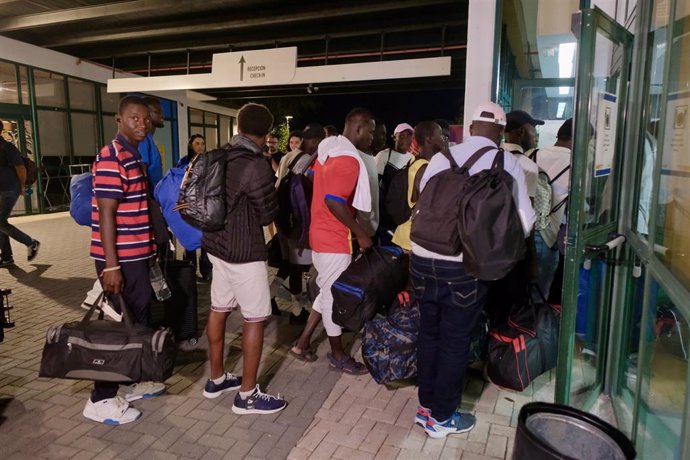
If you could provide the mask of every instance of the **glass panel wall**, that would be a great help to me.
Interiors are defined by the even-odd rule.
[[[101,108],[102,112],[107,113],[113,114],[117,113],[118,109],[119,101],[121,98],[121,94],[117,93],[108,93],[106,86],[99,85],[99,89],[101,100]]]
[[[95,156],[99,149],[99,140],[96,115],[87,113],[72,113],[71,115],[73,138],[73,155],[76,157],[87,157],[91,159]]]
[[[639,364],[631,361],[630,369],[626,373],[628,385],[634,386],[639,378],[639,392],[640,396],[638,421],[637,446],[639,458],[679,459],[682,423],[684,416],[683,412],[688,382],[688,357],[690,353],[690,327],[687,319],[672,301],[665,290],[659,286],[657,281],[651,278],[648,290],[648,313],[642,331],[638,331],[639,339],[645,344],[644,361]]]
[[[95,94],[95,86],[93,83],[73,78],[68,78],[69,90],[69,105],[71,109],[77,109],[95,111],[96,107]]]
[[[663,262],[682,282],[686,287],[690,288],[690,232],[690,164],[688,153],[690,146],[690,35],[687,31],[690,27],[690,1],[677,1],[673,27],[674,38],[671,42],[667,100],[665,110],[665,119],[663,149],[659,190],[657,220],[663,231],[657,240],[661,247],[657,252]]]
[[[35,102],[37,106],[60,107],[64,108],[67,104],[65,93],[65,77],[62,75],[42,70],[34,69],[34,80]]]
[[[16,67],[14,63],[4,62],[0,61],[0,103],[19,104],[19,93],[18,91]]]
[[[229,141],[232,136],[232,120],[230,117],[220,116],[219,141],[219,146],[225,145]]]
[[[189,129],[190,136],[193,134],[200,134],[204,136],[208,150],[214,149],[227,143],[232,136],[233,122],[233,118],[210,112],[189,108],[189,118],[190,122]]]

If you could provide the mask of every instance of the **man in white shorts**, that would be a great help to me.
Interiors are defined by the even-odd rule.
[[[358,108],[352,110],[347,116],[343,135],[327,138],[319,144],[317,159],[314,164],[314,185],[311,208],[311,221],[309,233],[310,243],[313,253],[313,262],[318,273],[316,281],[321,291],[315,300],[305,329],[290,350],[291,355],[304,361],[314,361],[316,357],[311,347],[311,338],[319,322],[323,321],[331,349],[327,356],[330,365],[340,371],[352,374],[362,374],[367,372],[366,367],[349,356],[343,348],[341,339],[342,328],[333,322],[332,316],[333,308],[332,285],[352,262],[353,242],[355,238],[360,251],[372,247],[371,237],[355,218],[355,210],[370,212],[372,207],[369,180],[366,168],[358,152],[367,150],[371,144],[374,130],[373,116],[367,109]]]
[[[226,392],[239,389],[231,410],[238,414],[271,414],[284,409],[288,403],[280,397],[262,393],[256,381],[263,345],[265,320],[271,316],[270,296],[266,264],[267,254],[262,227],[274,221],[278,211],[274,172],[262,156],[263,147],[273,123],[273,116],[265,106],[251,103],[242,107],[238,114],[238,134],[231,139],[226,170],[226,204],[227,214],[224,228],[215,232],[204,232],[202,242],[213,266],[211,290],[211,308],[207,329],[211,375],[202,394],[208,398],[215,398]],[[226,320],[230,313],[238,308],[244,319],[242,335],[243,377],[224,371],[224,355]]]

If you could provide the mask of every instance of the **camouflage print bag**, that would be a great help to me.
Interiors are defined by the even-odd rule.
[[[417,375],[416,345],[419,326],[419,306],[417,302],[410,298],[410,294],[405,291],[399,293],[391,308],[388,317],[378,316],[365,324],[362,339],[362,352],[363,360],[374,380],[378,383],[387,383],[397,380],[412,378]]]

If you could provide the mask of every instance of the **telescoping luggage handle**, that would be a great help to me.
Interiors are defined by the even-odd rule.
[[[85,330],[93,315],[96,309],[100,310],[98,319],[103,319],[104,317],[102,305],[105,301],[105,293],[102,292],[88,310],[79,324],[79,329]],[[131,331],[134,325],[133,315],[120,294],[113,296],[119,303],[122,313],[124,322],[128,330]]]

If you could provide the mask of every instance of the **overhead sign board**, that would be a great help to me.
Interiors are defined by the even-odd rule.
[[[230,87],[253,86],[264,86],[290,83],[295,76],[297,59],[297,47],[292,47],[251,51],[222,53],[214,54],[212,62],[212,75]]]
[[[451,57],[447,56],[443,57],[366,62],[349,64],[297,67],[297,47],[288,47],[253,51],[218,53],[213,56],[211,73],[146,77],[108,79],[108,93],[117,93],[174,90],[196,90],[218,88],[227,88],[306,84],[313,83],[358,81],[446,76],[451,74]]]

